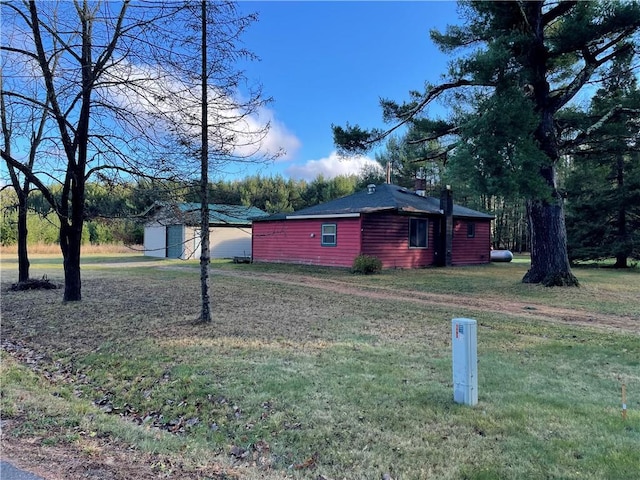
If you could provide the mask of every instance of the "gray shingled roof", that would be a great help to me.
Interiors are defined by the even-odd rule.
[[[367,189],[354,194],[287,214],[278,214],[257,219],[254,221],[272,220],[305,216],[319,216],[390,211],[438,215],[442,215],[440,208],[440,202],[438,198],[421,196],[410,190],[396,185],[384,184],[377,186],[372,194]],[[454,204],[453,209],[453,216],[484,219],[493,219],[494,216]]]

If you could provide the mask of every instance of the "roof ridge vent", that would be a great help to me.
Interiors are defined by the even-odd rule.
[[[368,187],[367,188],[368,194],[372,194],[376,192],[376,185],[374,184],[370,184],[366,186]]]

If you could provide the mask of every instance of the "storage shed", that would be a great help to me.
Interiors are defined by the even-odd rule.
[[[252,253],[254,262],[292,263],[344,267],[351,267],[355,258],[362,254],[376,257],[381,260],[383,268],[418,268],[436,265],[440,266],[481,264],[490,262],[490,226],[494,216],[453,204],[451,188],[444,189],[440,198],[429,197],[395,185],[369,185],[367,190],[292,213],[267,216],[254,219]]]
[[[195,259],[200,258],[201,207],[200,203],[173,203],[157,202],[148,211],[144,231],[144,249],[147,256],[166,258]],[[252,218],[266,216],[265,212],[257,208],[238,205],[209,204],[210,258],[251,257]]]

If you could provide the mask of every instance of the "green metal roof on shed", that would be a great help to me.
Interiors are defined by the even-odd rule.
[[[266,216],[268,214],[257,207],[238,205],[216,204],[209,204],[209,213],[210,223],[231,224],[250,224],[252,219],[258,217]],[[186,212],[195,212],[200,213],[201,204],[197,203],[181,203],[179,206],[181,211]]]
[[[250,225],[253,219],[266,216],[268,214],[257,207],[238,205],[216,204],[209,204],[209,223],[212,225],[222,225],[243,226]],[[200,223],[200,215],[201,203],[186,203],[156,202],[146,213],[148,214],[152,212],[158,213],[158,210],[165,210],[165,215],[169,215],[181,220],[183,224],[194,225]]]
[[[340,215],[389,211],[408,213],[436,215],[443,215],[439,198],[418,195],[413,191],[396,185],[382,184],[374,188],[360,191],[350,195],[290,213],[282,213],[254,219],[256,221],[262,221],[288,219],[299,217]],[[453,216],[458,217],[482,219],[494,219],[493,215],[488,214],[454,204],[453,209]]]

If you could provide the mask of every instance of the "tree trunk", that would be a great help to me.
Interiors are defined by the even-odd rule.
[[[199,321],[203,323],[207,323],[211,322],[209,284],[210,246],[208,220],[208,215],[209,209],[204,205],[206,205],[203,201],[203,214],[202,212],[203,219],[201,233],[201,255],[200,259],[201,289],[201,312]],[[205,225],[204,220],[206,214],[207,222]]]
[[[63,256],[63,261],[65,277],[65,287],[63,301],[81,301],[81,283],[80,260],[82,233],[82,223],[78,226],[62,222],[60,229],[60,244]]]
[[[530,233],[531,268],[523,278],[523,283],[541,283],[547,286],[578,286],[578,281],[571,271],[568,255],[563,200],[557,189],[556,176],[556,166],[560,157],[556,127],[554,117],[561,105],[553,101],[550,92],[548,64],[548,52],[545,42],[545,25],[543,9],[543,2],[525,2],[526,22],[532,34],[528,52],[527,69],[533,90],[534,109],[539,116],[539,124],[534,134],[540,149],[547,158],[538,172],[548,189],[549,197],[541,192],[537,198],[528,199],[527,205]]]
[[[578,286],[579,282],[571,271],[567,250],[567,240],[562,199],[558,197],[553,204],[542,200],[532,200],[527,202],[527,212],[531,229],[531,267],[523,278],[523,283],[541,283],[546,286]]]
[[[30,263],[28,257],[28,245],[27,208],[27,198],[19,194],[18,217],[17,231],[18,237],[18,267],[19,273],[18,282],[27,282],[29,279],[29,273]]]
[[[628,268],[628,253],[627,249],[628,241],[628,236],[626,220],[626,206],[624,196],[624,159],[623,155],[618,155],[616,165],[617,187],[616,193],[619,199],[618,204],[617,233],[617,244],[616,261],[613,268]]]
[[[202,0],[201,4],[202,40],[201,77],[202,85],[202,126],[201,165],[201,177],[200,181],[201,191],[201,255],[200,259],[201,281],[201,313],[199,321],[203,323],[211,322],[209,287],[209,270],[210,258],[209,201],[208,170],[209,166],[208,151],[208,111],[207,56],[207,0]]]
[[[626,254],[620,253],[616,255],[616,261],[614,265],[613,264],[613,268],[628,268],[628,258]]]

